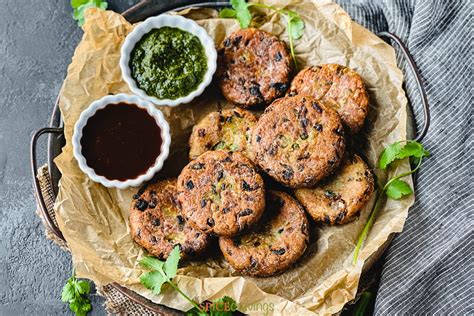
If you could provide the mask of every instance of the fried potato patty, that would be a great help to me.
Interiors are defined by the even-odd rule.
[[[235,108],[210,113],[194,126],[189,140],[190,150],[189,156],[191,160],[195,159],[206,151],[215,150],[239,151],[246,154],[250,143],[251,130],[257,121],[254,115],[250,112],[239,108]]]
[[[241,107],[248,108],[259,105],[268,105],[275,99],[284,95],[289,86],[293,67],[293,63],[284,43],[274,36],[264,31],[253,28],[239,30],[233,33],[223,41],[219,50],[217,75],[221,91],[227,100]]]
[[[258,276],[269,276],[280,273],[286,270],[304,254],[309,240],[309,225],[303,209],[299,203],[286,193],[274,191],[270,191],[267,197],[267,207],[264,215],[251,232],[237,237],[229,238],[219,238],[219,244],[222,252],[227,262],[235,269],[245,275]]]
[[[355,71],[341,65],[335,64],[324,64],[322,65],[309,67],[302,70],[296,75],[291,84],[288,95],[307,95],[312,96],[330,106],[339,113],[344,123],[354,135],[362,128],[369,109],[368,96],[363,80]]]
[[[315,221],[331,225],[347,223],[355,219],[366,204],[374,191],[374,179],[370,169],[360,156],[354,155],[345,161],[341,169],[329,178],[314,188],[297,189],[294,194]]]
[[[170,179],[146,186],[141,188],[138,193],[134,195],[131,206],[129,221],[131,235],[134,241],[145,249],[151,254],[161,259],[166,259],[175,246],[179,245],[181,252],[183,258],[195,256],[205,250],[208,245],[210,240],[209,236],[191,227],[180,214],[176,200],[176,179]]]
[[[253,130],[251,139],[252,159],[267,173],[277,181],[289,187],[312,187],[319,181],[333,172],[339,165],[344,153],[345,145],[344,130],[339,115],[334,110],[311,97],[298,95],[293,97],[285,97],[277,100],[268,107],[259,119]]]
[[[208,151],[189,163],[182,171],[178,178],[178,200],[182,208],[182,213],[192,226],[203,232],[216,234],[220,236],[233,236],[244,231],[258,221],[264,211],[265,203],[265,191],[262,177],[258,174],[249,158],[237,152],[233,152],[217,151]]]

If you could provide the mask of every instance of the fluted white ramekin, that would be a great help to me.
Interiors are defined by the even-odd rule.
[[[148,18],[142,23],[135,27],[133,31],[127,36],[121,50],[120,67],[122,72],[122,76],[124,80],[128,85],[131,91],[135,94],[158,105],[169,106],[173,107],[184,103],[188,103],[201,94],[204,90],[211,82],[216,69],[217,58],[217,54],[213,40],[207,33],[205,29],[200,27],[195,21],[179,16],[163,14],[158,16]],[[159,99],[153,96],[148,95],[144,90],[140,89],[131,74],[131,70],[129,65],[130,55],[137,42],[147,33],[154,29],[157,29],[165,26],[178,28],[188,32],[198,37],[205,51],[207,59],[207,70],[202,81],[196,89],[185,96],[173,100],[169,99]]]
[[[97,100],[90,104],[88,108],[82,112],[74,127],[74,131],[72,140],[73,148],[73,154],[78,163],[80,168],[90,179],[107,187],[114,187],[122,189],[129,187],[136,187],[151,179],[162,167],[164,162],[168,156],[171,139],[170,135],[169,126],[162,113],[150,102],[133,95],[123,94],[109,95]],[[86,125],[88,120],[99,110],[104,108],[110,104],[117,104],[124,103],[133,104],[147,111],[149,115],[153,117],[161,130],[161,134],[162,142],[159,156],[156,158],[155,162],[144,174],[140,175],[136,178],[123,181],[107,179],[106,177],[97,174],[94,169],[87,165],[86,159],[82,153],[81,141],[83,129]]]

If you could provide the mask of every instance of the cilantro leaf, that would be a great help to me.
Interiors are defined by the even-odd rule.
[[[409,141],[399,152],[396,158],[398,159],[402,159],[408,157],[412,157],[421,158],[429,156],[429,152],[425,150],[421,144],[415,141]]]
[[[398,141],[386,147],[380,156],[379,161],[379,169],[386,169],[393,161],[409,157],[415,158],[414,161],[416,165],[419,161],[417,158],[429,157],[429,152],[424,149],[423,145],[415,141],[407,141],[407,143],[402,147]]]
[[[235,18],[237,13],[236,12],[234,9],[228,8],[223,8],[219,13],[219,17],[222,18]]]
[[[140,283],[147,288],[152,290],[155,295],[160,294],[162,286],[166,283],[176,290],[181,295],[196,308],[196,311],[203,312],[200,306],[193,300],[186,295],[172,280],[176,275],[180,258],[180,246],[175,246],[169,255],[166,261],[164,262],[152,257],[145,257],[138,262],[146,268],[150,269],[151,271],[143,273],[140,277]]]
[[[160,294],[162,285],[166,282],[169,281],[158,271],[152,271],[144,273],[140,277],[140,283],[147,288],[153,291],[153,293],[157,295]]]
[[[404,196],[411,195],[413,192],[409,185],[405,181],[397,179],[396,179],[389,183],[389,184],[386,189],[386,193],[388,197],[392,199],[397,200],[403,197]]]
[[[77,21],[78,21],[78,25],[81,26],[85,23],[85,19],[84,15],[86,10],[91,7],[96,7],[103,10],[107,9],[108,4],[106,1],[100,0],[71,0],[71,6],[74,10],[73,15],[73,19]]]
[[[88,0],[71,0],[71,4],[72,8],[76,9],[77,8],[82,5],[90,1]]]
[[[152,289],[150,282],[156,282],[160,283],[160,287],[164,282],[168,282],[176,276],[177,271],[180,258],[180,253],[179,246],[175,246],[169,255],[166,261],[164,262],[152,257],[145,257],[141,259],[139,263],[144,267],[148,269],[158,273],[162,277],[163,281],[159,281],[157,274],[145,274],[141,276],[145,278],[142,283],[146,288]]]
[[[90,284],[86,281],[82,280],[75,283],[75,291],[80,294],[88,294],[90,291]]]
[[[303,21],[298,13],[290,10],[281,10],[280,12],[287,16],[286,17],[288,21],[288,29],[291,30],[289,35],[294,39],[299,39],[303,35],[303,31],[305,27],[304,21]]]
[[[70,302],[69,308],[70,306],[70,310],[77,314],[79,312],[81,304],[80,300],[74,299]]]
[[[240,24],[241,28],[247,28],[250,24],[252,17],[248,7],[248,3],[244,0],[231,0],[230,2],[232,6],[236,13],[236,17]]]
[[[379,168],[382,169],[386,169],[388,165],[397,159],[397,155],[399,154],[401,150],[401,146],[399,142],[395,142],[384,149],[379,158]]]
[[[153,257],[149,257],[145,256],[145,257],[141,259],[139,263],[144,267],[150,270],[158,270],[158,271],[162,270],[162,269],[164,262],[157,259]]]
[[[90,300],[86,298],[78,297],[70,302],[70,310],[74,312],[77,316],[85,316],[92,308],[90,302]]]
[[[83,280],[77,280],[73,271],[73,275],[67,280],[67,282],[63,288],[61,297],[62,301],[69,303],[69,309],[77,315],[81,316],[85,316],[92,308],[90,301],[87,297],[90,291],[90,285],[87,281]]]
[[[84,302],[83,303],[81,307],[81,311],[85,313],[86,313],[92,310],[92,305],[91,307],[90,300],[88,299]]]
[[[180,251],[179,246],[175,246],[169,255],[166,261],[163,266],[163,269],[168,278],[171,279],[175,277],[177,272],[179,260],[180,260]]]
[[[153,270],[145,273],[140,276],[140,283],[147,288],[152,290],[155,295],[160,294],[162,285],[170,280],[166,275],[163,270],[164,262],[152,257],[144,257],[139,262],[142,266],[148,269]]]
[[[70,300],[74,299],[75,295],[75,289],[74,285],[71,281],[71,279],[70,278],[64,286],[62,291],[61,300],[64,302],[69,302]]]
[[[291,35],[294,40],[301,38],[303,34],[303,31],[305,27],[304,21],[300,18],[291,18],[289,22],[291,25]]]

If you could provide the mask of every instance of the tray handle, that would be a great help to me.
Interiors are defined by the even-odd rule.
[[[156,15],[157,12],[165,13],[171,11],[180,11],[188,8],[195,7],[217,7],[215,6],[230,7],[230,1],[222,1],[216,0],[212,1],[194,0],[176,0],[172,1],[152,0],[143,0],[138,3],[122,13],[122,14],[129,22],[134,23],[145,20],[148,17]]]
[[[35,195],[41,212],[41,216],[46,224],[48,230],[66,243],[63,235],[60,230],[55,224],[48,211],[40,186],[38,175],[38,170],[36,153],[38,139],[45,134],[60,134],[64,132],[63,128],[45,127],[35,132],[31,139],[30,148],[30,156]],[[180,311],[164,306],[158,305],[145,298],[138,295],[115,282],[109,284],[118,291],[136,303],[143,306],[156,313],[162,315],[181,315]]]
[[[38,177],[37,154],[37,144],[38,140],[42,135],[47,134],[59,134],[63,133],[63,128],[46,127],[41,129],[34,133],[31,140],[30,147],[30,163],[32,171],[34,188],[35,195],[37,200],[42,218],[43,218],[48,230],[62,240],[65,241],[64,237],[59,228],[55,224],[48,211],[41,189]]]
[[[423,125],[421,131],[419,131],[414,139],[416,141],[421,142],[426,135],[428,131],[430,124],[430,112],[428,100],[424,86],[422,81],[421,76],[414,60],[407,47],[399,37],[394,34],[389,32],[384,31],[377,34],[379,37],[383,37],[388,38],[392,40],[399,46],[404,57],[407,62],[410,69],[414,76],[417,86],[418,91],[421,96],[423,113]],[[413,114],[414,113],[412,103],[410,102],[410,106]]]

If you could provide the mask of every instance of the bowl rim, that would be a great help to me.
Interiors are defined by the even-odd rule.
[[[109,188],[113,187],[122,189],[130,187],[136,187],[151,179],[156,173],[162,169],[164,162],[168,156],[171,139],[169,125],[160,110],[155,107],[152,103],[137,96],[122,93],[114,95],[108,95],[91,103],[81,114],[74,126],[74,130],[72,139],[73,151],[73,155],[78,163],[81,170],[93,181],[101,184]],[[81,141],[83,129],[86,125],[89,119],[99,110],[104,108],[109,104],[126,103],[135,105],[147,111],[149,115],[153,117],[160,128],[162,141],[160,152],[153,165],[150,166],[146,172],[133,179],[128,179],[123,181],[110,179],[96,173],[94,169],[87,164],[86,159],[82,153],[82,148]]]
[[[135,27],[126,37],[124,42],[121,48],[120,65],[123,80],[125,81],[132,92],[144,99],[152,102],[157,105],[174,107],[180,104],[190,103],[196,97],[202,94],[206,87],[211,83],[217,67],[217,53],[213,39],[208,34],[206,30],[194,21],[177,15],[161,14],[161,15],[149,18]],[[174,99],[159,99],[156,97],[148,95],[145,91],[139,88],[135,80],[133,79],[129,65],[130,55],[137,42],[146,34],[153,29],[157,29],[165,26],[177,28],[190,33],[198,37],[205,51],[207,59],[207,69],[202,81],[196,89],[185,96]]]

